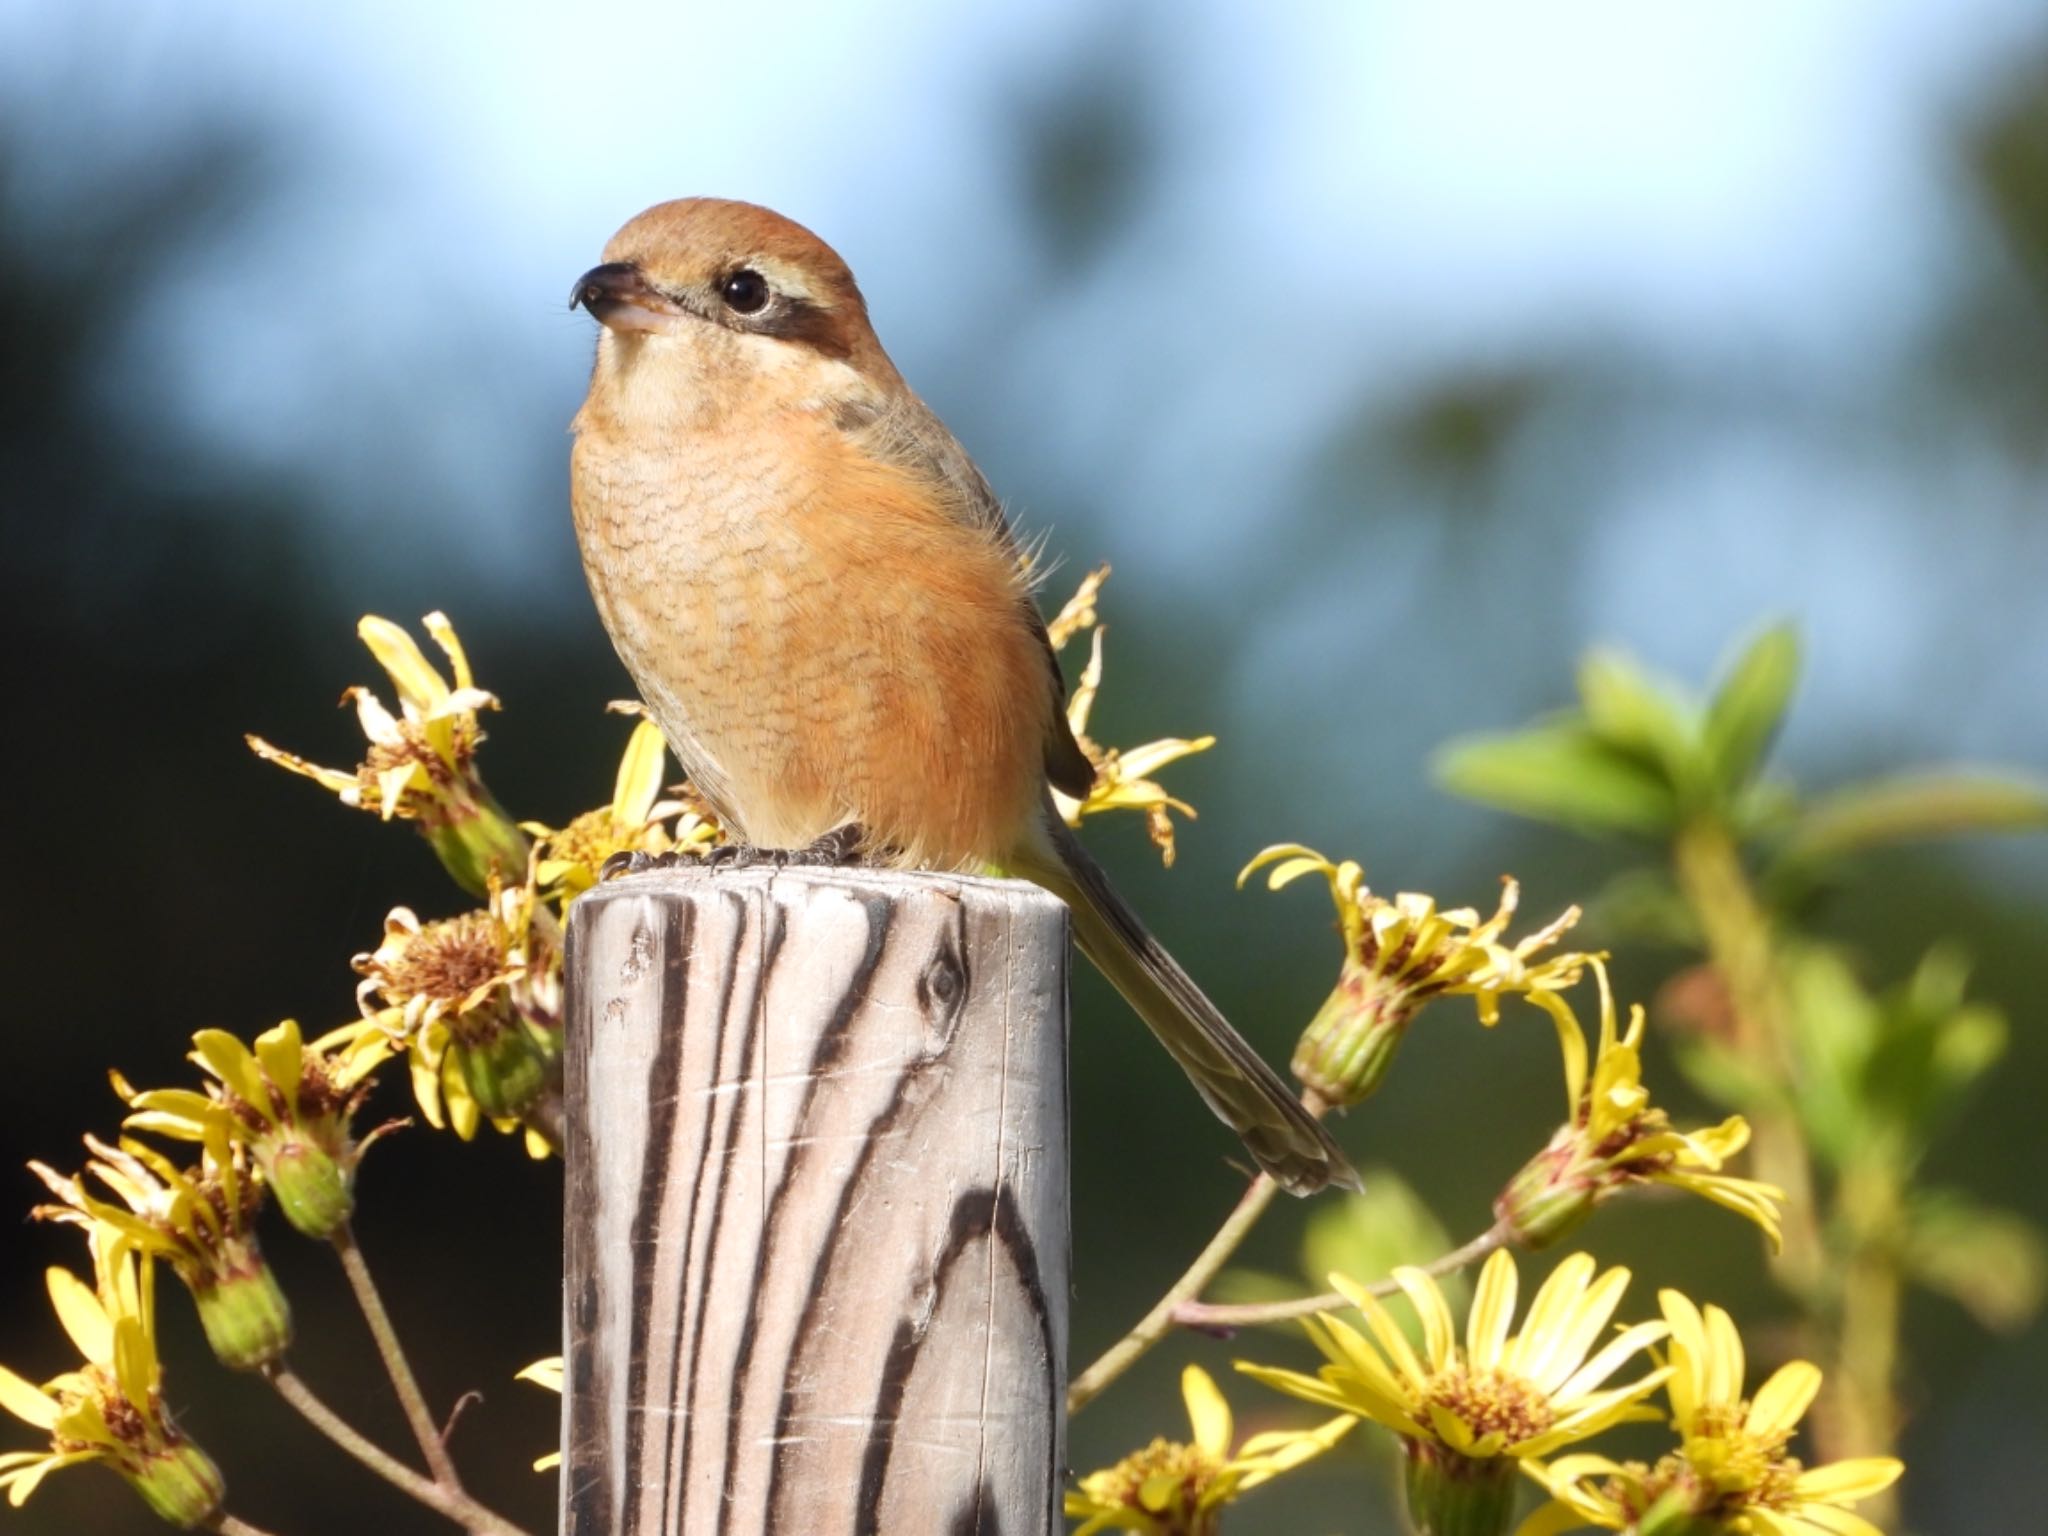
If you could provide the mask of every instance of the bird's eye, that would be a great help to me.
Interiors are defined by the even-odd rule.
[[[762,310],[770,296],[769,284],[761,274],[749,268],[743,268],[722,279],[719,290],[722,300],[732,310],[741,314],[752,314]]]

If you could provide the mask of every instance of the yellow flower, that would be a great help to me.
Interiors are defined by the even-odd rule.
[[[1231,1455],[1234,1426],[1231,1410],[1209,1374],[1192,1364],[1183,1373],[1182,1388],[1194,1438],[1190,1444],[1159,1439],[1107,1469],[1088,1474],[1065,1498],[1065,1515],[1082,1522],[1073,1536],[1090,1536],[1109,1529],[1138,1532],[1151,1536],[1208,1536],[1219,1529],[1222,1509],[1246,1492],[1310,1460],[1342,1438],[1357,1421],[1346,1413],[1313,1430],[1267,1432],[1250,1437]]]
[[[1077,800],[1055,789],[1054,798],[1058,811],[1069,826],[1078,826],[1085,816],[1121,809],[1143,813],[1151,840],[1160,849],[1163,863],[1171,867],[1175,856],[1174,827],[1169,813],[1176,812],[1193,820],[1196,814],[1189,804],[1171,795],[1149,776],[1163,767],[1215,745],[1215,737],[1169,738],[1125,750],[1101,747],[1086,732],[1103,673],[1103,645],[1106,632],[1096,613],[1096,598],[1111,569],[1105,564],[1089,574],[1069,601],[1048,625],[1048,635],[1055,650],[1062,649],[1076,633],[1092,629],[1090,658],[1067,704],[1068,723],[1078,743],[1095,770],[1094,781],[1086,797]]]
[[[0,1366],[0,1407],[49,1437],[48,1450],[0,1453],[0,1486],[18,1508],[48,1474],[72,1465],[100,1463],[122,1476],[157,1514],[183,1529],[208,1523],[219,1511],[225,1485],[213,1461],[181,1432],[164,1406],[155,1337],[152,1268],[132,1247],[95,1242],[97,1286],[89,1286],[67,1269],[51,1268],[46,1275],[50,1299],[60,1323],[83,1357],[85,1363],[38,1386]]]
[[[1554,1499],[1526,1521],[1517,1536],[1548,1536],[1589,1526],[1615,1530],[1655,1529],[1683,1536],[1881,1536],[1881,1531],[1847,1507],[1881,1492],[1897,1480],[1904,1468],[1895,1458],[1857,1458],[1808,1469],[1785,1451],[1819,1388],[1822,1374],[1809,1361],[1784,1364],[1749,1400],[1742,1397],[1746,1361],[1740,1337],[1726,1311],[1710,1305],[1703,1312],[1680,1293],[1666,1290],[1659,1299],[1671,1331],[1668,1394],[1681,1447],[1652,1466],[1589,1455],[1568,1456],[1529,1471]]]
[[[475,686],[466,655],[447,617],[438,612],[427,615],[425,626],[447,657],[453,674],[453,687],[401,627],[373,615],[360,620],[358,634],[389,676],[399,700],[396,716],[368,688],[352,687],[342,696],[356,705],[359,723],[369,744],[365,760],[353,771],[323,768],[252,735],[246,738],[255,753],[336,793],[341,802],[379,815],[416,821],[447,869],[467,890],[483,893],[494,870],[504,879],[524,872],[529,854],[525,837],[503,812],[477,772],[474,756],[483,736],[477,720],[480,710],[498,707],[495,696]]]
[[[1780,1242],[1779,1211],[1784,1193],[1775,1186],[1721,1172],[1724,1163],[1747,1144],[1749,1129],[1742,1116],[1732,1116],[1720,1125],[1685,1133],[1672,1129],[1666,1112],[1652,1105],[1642,1081],[1640,1048],[1645,1028],[1644,1010],[1633,1006],[1626,1034],[1618,1030],[1615,1004],[1604,965],[1594,960],[1601,1001],[1600,1032],[1589,1070],[1585,1032],[1566,1001],[1552,993],[1532,998],[1554,1018],[1564,1056],[1569,1118],[1543,1150],[1513,1178],[1496,1203],[1496,1211],[1523,1246],[1539,1247],[1570,1232],[1600,1203],[1636,1183],[1655,1182],[1683,1189],[1743,1215],[1758,1225],[1776,1249]]]
[[[562,956],[554,918],[540,906],[531,881],[508,889],[493,884],[486,908],[424,924],[410,908],[394,908],[387,917],[383,941],[375,951],[355,955],[353,965],[364,978],[357,990],[363,1015],[409,1052],[414,1093],[428,1122],[470,1140],[484,1117],[510,1130],[544,1090],[560,1043]]]
[[[1589,957],[1572,951],[1536,959],[1578,921],[1576,906],[1511,946],[1503,938],[1519,902],[1518,883],[1504,879],[1501,901],[1493,916],[1482,921],[1474,908],[1439,910],[1431,896],[1400,892],[1390,901],[1371,892],[1356,861],[1335,863],[1301,844],[1280,844],[1263,849],[1239,874],[1240,888],[1255,871],[1271,866],[1266,886],[1276,891],[1307,874],[1321,874],[1328,884],[1346,952],[1337,984],[1304,1032],[1291,1065],[1298,1079],[1334,1107],[1359,1103],[1380,1086],[1416,1013],[1429,1001],[1444,995],[1472,995],[1483,1025],[1498,1022],[1501,997],[1519,994],[1538,1000],[1577,983]]]
[[[1641,1323],[1624,1329],[1588,1358],[1626,1289],[1630,1272],[1618,1267],[1596,1276],[1594,1259],[1578,1253],[1562,1262],[1539,1289],[1518,1335],[1510,1336],[1518,1278],[1512,1257],[1503,1249],[1492,1254],[1479,1277],[1461,1348],[1444,1295],[1427,1273],[1405,1266],[1393,1272],[1423,1325],[1424,1350],[1418,1354],[1387,1309],[1370,1292],[1340,1274],[1329,1280],[1362,1313],[1372,1339],[1329,1312],[1304,1325],[1327,1361],[1316,1377],[1239,1361],[1238,1369],[1275,1388],[1320,1406],[1371,1418],[1399,1435],[1405,1454],[1405,1490],[1410,1518],[1418,1532],[1502,1530],[1512,1508],[1515,1466],[1593,1436],[1621,1421],[1657,1417],[1642,1402],[1671,1372],[1658,1368],[1620,1386],[1606,1387],[1609,1377],[1668,1333],[1665,1323]]]
[[[231,1142],[225,1124],[217,1120],[207,1125],[201,1161],[192,1170],[181,1169],[155,1149],[126,1137],[115,1147],[88,1135],[84,1141],[94,1155],[83,1174],[66,1179],[39,1161],[28,1165],[62,1203],[35,1208],[36,1217],[73,1224],[169,1264],[193,1296],[207,1339],[222,1362],[236,1369],[252,1369],[278,1357],[291,1341],[289,1306],[261,1252],[254,1227],[262,1202],[261,1184],[248,1170],[246,1149]],[[96,1197],[87,1189],[87,1174],[116,1197],[117,1203]]]
[[[557,1356],[537,1360],[517,1373],[515,1379],[528,1381],[558,1395],[563,1391],[564,1368],[563,1357]],[[551,1470],[560,1466],[561,1453],[557,1450],[539,1458],[532,1464],[535,1472]]]
[[[192,1057],[212,1078],[205,1090],[163,1089],[138,1092],[116,1073],[114,1089],[132,1107],[125,1128],[205,1145],[215,1144],[222,1134],[248,1150],[289,1222],[309,1236],[328,1238],[348,1220],[353,1208],[353,1178],[362,1156],[392,1125],[380,1127],[357,1142],[351,1124],[368,1091],[368,1077],[390,1053],[386,1040],[368,1023],[351,1024],[306,1045],[296,1021],[287,1020],[256,1038],[253,1049],[221,1029],[196,1032]]]
[[[699,852],[720,842],[724,834],[707,808],[687,799],[660,799],[666,748],[660,728],[644,716],[636,725],[619,766],[613,798],[608,805],[579,815],[558,830],[539,823],[521,823],[524,830],[538,839],[537,881],[543,893],[563,910],[579,895],[596,885],[606,862],[619,853],[640,852],[652,855]],[[608,707],[617,713],[640,713],[638,704],[614,703]],[[675,817],[673,830],[665,823]]]
[[[1331,1312],[1304,1324],[1328,1362],[1317,1377],[1241,1362],[1237,1369],[1306,1401],[1375,1419],[1412,1444],[1429,1444],[1471,1458],[1539,1458],[1624,1420],[1651,1417],[1639,1405],[1671,1372],[1658,1368],[1620,1387],[1602,1386],[1614,1373],[1669,1332],[1664,1323],[1642,1323],[1626,1328],[1588,1359],[1627,1287],[1630,1271],[1617,1267],[1596,1276],[1592,1256],[1578,1253],[1560,1263],[1537,1292],[1519,1335],[1510,1336],[1519,1280],[1511,1254],[1497,1249],[1481,1271],[1461,1348],[1447,1303],[1435,1281],[1418,1268],[1401,1267],[1393,1275],[1421,1318],[1425,1349],[1419,1356],[1385,1306],[1365,1288],[1339,1274],[1329,1282],[1361,1311],[1373,1337],[1371,1341]]]

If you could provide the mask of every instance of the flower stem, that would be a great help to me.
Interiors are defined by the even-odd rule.
[[[207,1523],[206,1528],[218,1533],[218,1536],[270,1536],[270,1533],[228,1514],[220,1513]]]
[[[372,1472],[451,1521],[483,1536],[528,1536],[521,1528],[486,1508],[457,1487],[448,1487],[415,1471],[371,1441],[335,1413],[292,1371],[278,1363],[264,1368],[264,1376],[283,1399],[321,1433]],[[235,1527],[222,1526],[223,1536],[263,1536],[237,1523]]]
[[[1239,1203],[1191,1265],[1137,1324],[1070,1384],[1067,1400],[1068,1415],[1076,1414],[1150,1350],[1174,1325],[1174,1314],[1179,1305],[1196,1300],[1237,1249],[1273,1200],[1279,1186],[1263,1173],[1253,1180]]]
[[[425,1400],[349,1224],[342,1223],[331,1240],[385,1366],[399,1401],[437,1485],[459,1498],[463,1495],[462,1483],[434,1417]]]
[[[1281,1302],[1230,1305],[1203,1303],[1192,1299],[1179,1303],[1173,1310],[1171,1320],[1177,1326],[1220,1331],[1304,1317],[1324,1311],[1339,1310],[1351,1304],[1345,1296],[1335,1291]],[[1423,1273],[1437,1278],[1466,1267],[1511,1242],[1512,1230],[1504,1222],[1421,1267]],[[1397,1282],[1387,1277],[1363,1287],[1371,1296],[1388,1296],[1400,1289]]]
[[[1734,1044],[1746,1059],[1774,1072],[1780,1081],[1789,1080],[1789,1004],[1776,962],[1771,923],[1755,893],[1733,837],[1721,823],[1702,817],[1683,828],[1674,841],[1672,855],[1676,880],[1705,940],[1707,954],[1726,987],[1734,1015]],[[1814,1183],[1807,1149],[1794,1113],[1785,1107],[1752,1106],[1753,1157],[1757,1176],[1785,1191],[1781,1274],[1795,1292],[1811,1300],[1828,1269],[1814,1214]]]

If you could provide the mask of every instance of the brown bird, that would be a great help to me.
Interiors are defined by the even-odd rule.
[[[959,443],[908,387],[881,347],[850,269],[810,231],[764,208],[732,201],[689,199],[659,204],[624,225],[570,295],[602,324],[589,393],[573,424],[572,507],[588,581],[615,647],[693,784],[745,844],[776,850],[845,848],[900,867],[991,870],[1025,876],[1068,902],[1081,948],[1116,986],[1266,1171],[1296,1194],[1356,1179],[1333,1140],[1143,926],[1054,811],[1047,785],[1083,797],[1094,773],[1065,721],[1063,681],[1029,587],[1027,565],[990,487]]]

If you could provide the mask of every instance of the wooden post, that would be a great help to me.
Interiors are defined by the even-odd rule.
[[[569,935],[566,1085],[566,1324],[562,1506],[564,1536],[1049,1536],[1060,1529],[1069,1256],[1065,907],[1022,882],[869,869],[728,869],[651,872],[604,884],[575,903]]]

